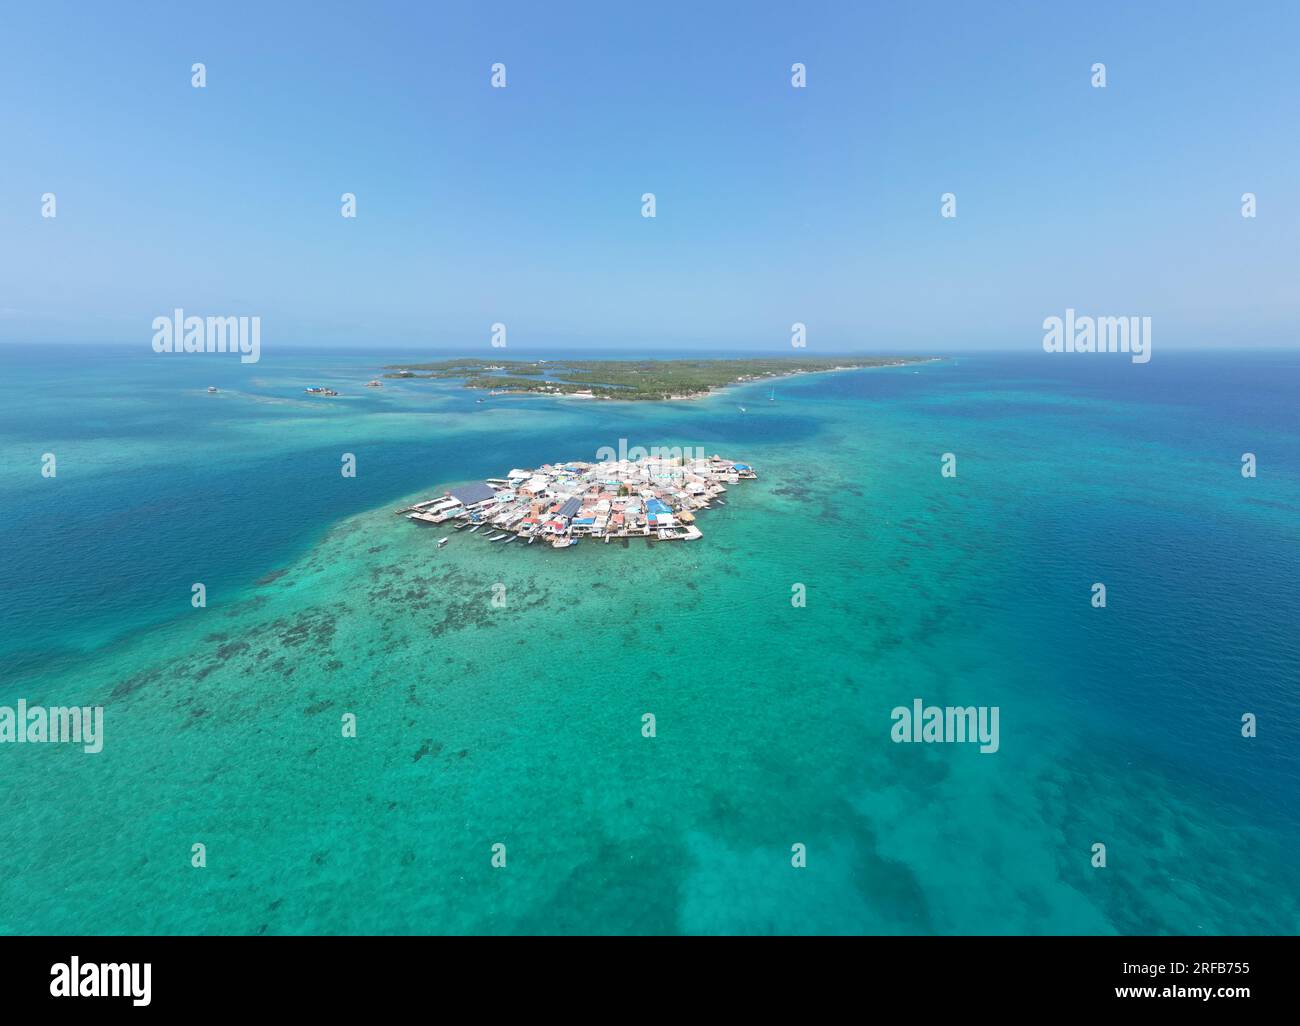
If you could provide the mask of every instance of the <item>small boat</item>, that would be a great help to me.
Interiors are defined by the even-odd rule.
[[[366,383],[366,387],[373,388],[379,388],[383,387],[382,382],[377,379],[372,379]]]
[[[726,505],[726,504],[725,500],[721,499],[716,499],[715,501],[717,505]]]
[[[214,394],[218,392],[217,386],[207,386],[207,393]]]
[[[447,544],[448,541],[450,540],[449,537],[444,537],[438,540],[437,547],[440,549]]]
[[[485,402],[485,400],[481,398],[477,399],[476,398],[476,403],[481,403]]]
[[[499,541],[507,535],[503,532],[488,538],[489,542],[495,542]]]
[[[478,531],[481,525],[476,524],[469,529],[469,533],[473,533]]]
[[[775,400],[774,389],[775,388],[773,388],[769,397],[769,401],[773,401]]]
[[[530,545],[534,543],[537,540],[535,535],[534,535],[529,538],[528,543]]]
[[[742,414],[747,412],[745,407],[743,406],[738,406],[739,410]]]
[[[517,536],[512,534],[507,539],[505,543],[508,544],[516,540]]]

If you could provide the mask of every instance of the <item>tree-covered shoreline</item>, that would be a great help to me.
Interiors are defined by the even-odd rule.
[[[934,357],[898,356],[778,357],[771,358],[628,360],[515,360],[457,359],[386,366],[385,377],[409,379],[464,379],[464,387],[518,393],[591,395],[599,398],[633,400],[660,400],[703,396],[725,386],[797,374],[901,365],[931,361]]]

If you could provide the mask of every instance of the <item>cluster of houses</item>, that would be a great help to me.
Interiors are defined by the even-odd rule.
[[[612,538],[649,537],[661,540],[692,540],[703,536],[695,523],[696,512],[713,504],[725,504],[726,485],[757,477],[751,466],[714,456],[650,456],[645,458],[551,464],[533,470],[513,469],[506,477],[453,489],[443,496],[398,511],[414,522],[434,525],[456,520],[455,530],[486,531],[489,541],[542,540],[559,549],[589,538],[608,541]]]

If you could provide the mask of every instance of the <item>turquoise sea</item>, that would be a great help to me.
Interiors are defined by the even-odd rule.
[[[222,355],[172,357],[110,346],[0,347],[0,704],[104,705],[105,750],[93,756],[72,745],[0,745],[0,931],[8,933],[1294,933],[1300,930],[1300,587],[1300,355],[1280,352],[1159,352],[1143,367],[1119,355],[975,353],[917,366],[802,376],[736,388],[699,401],[656,404],[497,396],[421,380],[362,387],[384,364],[432,354],[278,351],[249,366]],[[731,486],[726,506],[703,512],[697,543],[583,544],[562,552],[446,534],[393,516],[403,501],[542,462],[591,458],[626,444],[695,446],[755,465],[760,480]],[[890,742],[891,710],[914,701],[1000,708],[1000,748]],[[345,393],[328,401],[301,394],[319,382]],[[1258,478],[1241,475],[1242,453],[1257,454]],[[1107,608],[1091,607],[1092,583],[1106,583]],[[340,475],[341,454],[356,454],[357,478]],[[941,454],[956,454],[957,477],[940,476]],[[192,583],[206,584],[207,608],[191,607]],[[57,477],[41,476],[42,453],[56,454]],[[340,736],[346,712],[357,715],[358,737]],[[791,867],[793,844],[806,845],[807,868]],[[1242,737],[1242,714],[1257,717],[1258,736]],[[206,868],[191,867],[193,844],[206,845]],[[1106,844],[1106,868],[1091,866],[1093,844]],[[792,585],[806,586],[807,608],[791,606]],[[641,736],[645,712],[656,715],[657,737]],[[506,868],[492,867],[493,844],[506,845]]]

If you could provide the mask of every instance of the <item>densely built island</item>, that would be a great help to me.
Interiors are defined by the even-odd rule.
[[[386,378],[464,379],[464,387],[514,394],[527,393],[585,396],[604,399],[659,400],[699,397],[724,386],[796,374],[892,366],[931,361],[933,357],[788,357],[749,359],[591,360],[516,360],[450,359],[427,363],[389,365]]]
[[[665,541],[698,539],[703,536],[696,523],[696,513],[715,504],[725,505],[726,485],[758,477],[751,466],[720,457],[650,451],[646,458],[548,464],[534,470],[514,469],[505,477],[455,488],[435,499],[420,502],[396,511],[415,523],[437,525],[454,521],[454,530],[482,534],[489,542],[541,541],[555,548],[567,548],[586,538],[602,541],[640,537]],[[450,533],[437,541],[440,548],[451,538]]]

